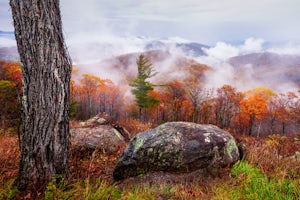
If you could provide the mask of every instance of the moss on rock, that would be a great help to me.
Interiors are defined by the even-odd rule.
[[[239,159],[239,154],[237,146],[233,137],[228,132],[224,131],[213,125],[203,125],[185,122],[169,122],[159,126],[159,127],[140,133],[133,138],[128,146],[118,160],[117,164],[114,171],[114,179],[118,180],[126,178],[130,176],[137,176],[152,171],[185,172],[189,172],[194,170],[205,169],[209,168],[213,166],[217,168],[234,163]]]

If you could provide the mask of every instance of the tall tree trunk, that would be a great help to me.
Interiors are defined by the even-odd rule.
[[[23,82],[22,113],[21,154],[19,173],[16,183],[19,189],[23,190],[30,189],[43,189],[52,178],[58,175],[62,178],[68,178],[69,172],[68,154],[69,148],[69,86],[71,71],[71,62],[64,43],[59,6],[59,0],[28,0],[24,1],[16,0],[10,0],[14,23],[15,31],[15,35],[20,56]]]
[[[248,135],[251,136],[253,131],[252,128],[253,130],[254,120],[255,120],[255,116],[251,115],[250,118],[249,124],[249,128]]]
[[[143,108],[139,107],[139,120],[142,121],[143,121],[142,118],[142,109]]]

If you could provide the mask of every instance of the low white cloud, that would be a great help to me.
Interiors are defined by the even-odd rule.
[[[263,39],[250,37],[251,38],[246,39],[242,45],[238,45],[236,46],[223,42],[217,42],[215,46],[213,47],[204,49],[205,52],[210,58],[219,60],[220,61],[225,61],[230,58],[233,57],[245,54],[261,52],[263,51],[263,45],[265,42]]]
[[[261,52],[263,49],[263,45],[265,42],[263,39],[259,38],[255,38],[251,37],[251,38],[246,39],[243,45],[239,47],[241,53],[245,54],[248,53],[254,53]]]
[[[166,39],[162,39],[161,41],[167,43],[190,43],[191,41],[181,37],[170,37]]]
[[[289,55],[300,55],[300,46],[299,44],[297,45],[289,45],[281,47],[276,47],[270,48],[266,51],[278,54]]]
[[[280,55],[300,55],[300,45],[292,45],[292,44],[278,48],[270,48],[268,49],[264,48],[265,41],[260,38],[255,38],[251,37],[251,38],[246,39],[242,45],[233,45],[223,42],[219,42],[214,46],[210,48],[204,49],[207,55],[197,58],[197,62],[206,64],[214,68],[206,73],[207,77],[206,88],[218,88],[225,84],[229,84],[235,87],[241,91],[245,91],[257,87],[268,87],[274,91],[279,92],[293,91],[298,87],[288,81],[288,77],[285,78],[283,74],[280,76],[281,80],[280,84],[277,82],[279,81],[278,77],[267,76],[263,80],[260,75],[256,74],[258,69],[251,65],[252,60],[249,60],[249,63],[241,62],[242,63],[246,63],[236,68],[229,63],[229,61],[232,57],[241,56],[253,53],[260,53],[267,52],[276,53]],[[288,60],[286,65],[291,65],[294,60]],[[285,62],[284,60],[281,62]]]
[[[134,36],[123,37],[111,34],[102,34],[88,33],[86,34],[81,32],[71,37],[67,38],[67,45],[73,60],[77,63],[93,63],[119,55],[128,53],[143,52],[145,44],[148,40],[144,38],[132,37]]]
[[[8,38],[4,37],[0,37],[0,47],[7,47],[16,46],[16,41],[13,39]]]
[[[229,44],[227,44],[223,42],[218,42],[215,47],[204,49],[205,52],[208,56],[209,57],[222,61],[224,61],[231,57],[233,57],[239,55],[239,50],[238,48],[233,46]]]

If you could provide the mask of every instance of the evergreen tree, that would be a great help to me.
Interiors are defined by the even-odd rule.
[[[135,89],[131,90],[132,94],[136,96],[136,102],[139,108],[139,114],[141,118],[141,113],[143,108],[152,108],[158,105],[159,101],[158,99],[150,95],[149,96],[149,91],[153,91],[154,84],[153,84],[146,80],[150,78],[157,74],[153,69],[149,59],[142,54],[138,57],[138,58],[136,62],[137,63],[138,73],[137,77],[132,80],[129,85]]]

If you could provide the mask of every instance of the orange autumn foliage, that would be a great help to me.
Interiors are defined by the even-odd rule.
[[[107,79],[102,79],[99,77],[89,74],[82,74],[81,79],[77,82],[73,80],[70,83],[71,97],[71,101],[77,103],[77,114],[75,115],[77,119],[87,119],[99,113],[106,113],[113,117],[118,117],[121,107],[122,107],[121,102],[123,101],[122,92],[120,88],[114,84],[111,80]]]
[[[20,119],[20,98],[22,91],[22,87],[21,70],[20,66],[18,62],[6,62],[0,60],[0,102],[1,106],[0,111],[0,128],[7,128],[11,126],[15,126],[19,123]]]
[[[241,108],[241,112],[249,116],[249,117],[253,117],[256,119],[261,119],[261,118],[265,113],[266,115],[267,107],[267,103],[265,99],[259,95],[255,94],[256,95],[251,96],[246,99],[242,100],[240,103]]]
[[[267,102],[264,98],[257,94],[254,94],[254,95],[247,98],[248,99],[244,99],[240,102],[241,112],[241,116],[244,121],[248,121],[249,123],[249,129],[248,134],[251,135],[253,126],[256,120],[260,120],[267,112]]]

